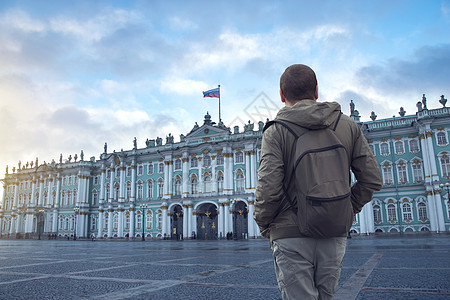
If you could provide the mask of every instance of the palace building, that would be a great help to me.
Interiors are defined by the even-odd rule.
[[[177,143],[169,133],[164,144],[161,138],[146,141],[146,148],[138,148],[135,140],[133,150],[108,152],[107,145],[98,159],[85,160],[83,152],[77,157],[41,164],[36,161],[7,170],[3,179],[4,189],[0,210],[0,236],[12,238],[36,238],[51,236],[87,238],[132,238],[213,239],[228,238],[243,239],[261,237],[253,217],[255,196],[263,123],[247,124],[241,131],[237,125],[231,130],[221,122],[215,124],[207,112],[201,126],[196,124],[188,134],[181,136]],[[449,200],[450,185],[450,151],[448,133],[450,129],[450,109],[445,107],[446,99],[441,95],[441,108],[427,109],[425,94],[422,101],[417,103],[418,112],[408,116],[401,107],[398,117],[377,120],[374,111],[371,116],[372,121],[362,122],[353,102],[350,103],[350,115],[361,127],[378,162],[383,178],[383,187],[354,219],[352,232],[366,234],[381,232],[450,232],[450,205]]]

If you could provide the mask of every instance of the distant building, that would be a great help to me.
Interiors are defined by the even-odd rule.
[[[133,150],[108,153],[106,144],[99,160],[92,158],[86,161],[81,153],[79,162],[71,158],[65,161],[40,164],[27,164],[6,172],[0,212],[0,235],[19,238],[36,238],[42,235],[108,238],[146,238],[199,239],[213,239],[230,237],[238,239],[261,237],[253,218],[255,191],[263,124],[246,124],[241,132],[237,126],[232,131],[221,123],[215,124],[207,113],[202,126],[196,125],[186,136],[180,135],[180,142],[175,143],[172,134],[167,135],[164,145],[161,138],[146,141],[146,147],[139,150],[135,139]],[[450,128],[450,110],[445,105],[444,97],[439,101],[444,107],[437,109],[427,109],[425,95],[415,115],[406,115],[401,107],[399,117],[377,120],[374,112],[371,121],[363,123],[352,101],[350,105],[351,117],[359,123],[379,164],[383,179],[383,187],[355,218],[352,231],[365,234],[377,232],[410,232],[425,231],[442,232],[450,230],[450,215],[449,191],[445,185],[450,179],[450,165],[448,135]]]

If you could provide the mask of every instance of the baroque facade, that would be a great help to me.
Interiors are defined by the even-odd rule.
[[[229,237],[240,239],[261,237],[253,217],[259,155],[264,122],[245,125],[242,132],[236,125],[232,131],[221,123],[215,124],[207,113],[202,126],[196,125],[186,136],[181,134],[179,143],[169,134],[164,145],[161,138],[146,141],[146,147],[139,149],[135,139],[133,150],[108,152],[106,143],[99,159],[84,160],[84,154],[69,160],[42,164],[34,163],[20,164],[5,174],[3,195],[0,210],[0,235],[19,238],[39,238],[43,235],[86,238],[94,236],[98,238],[130,238],[215,239]],[[379,164],[383,179],[383,187],[354,219],[353,232],[367,234],[378,232],[417,232],[422,231],[445,232],[450,230],[450,218],[449,187],[445,185],[450,179],[450,149],[448,141],[450,126],[450,109],[445,107],[444,96],[440,101],[443,108],[427,109],[425,96],[417,105],[418,111],[413,115],[406,115],[402,107],[398,117],[377,120],[374,112],[369,122],[360,122],[360,115],[351,101],[350,116],[359,123]]]

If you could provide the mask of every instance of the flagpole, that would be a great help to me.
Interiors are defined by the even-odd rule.
[[[221,116],[220,101],[220,85],[218,85],[219,93],[219,124],[221,121]]]

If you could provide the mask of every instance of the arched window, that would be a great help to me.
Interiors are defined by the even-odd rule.
[[[423,181],[423,177],[422,164],[420,160],[414,160],[412,164],[411,163],[413,174],[413,179],[415,183],[420,183]]]
[[[445,145],[447,144],[447,140],[446,135],[444,132],[439,132],[436,134],[437,138],[438,145]]]
[[[115,184],[114,189],[115,194],[114,198],[115,196],[114,200],[117,201],[119,200],[119,193],[120,189],[118,184]]]
[[[418,210],[419,220],[423,222],[428,220],[427,213],[427,208],[425,203],[424,202],[420,202],[418,205]]]
[[[159,163],[158,168],[158,173],[162,174],[163,172],[164,174],[164,163]]]
[[[211,166],[211,157],[208,155],[204,155],[203,160],[203,167],[207,167]]]
[[[111,176],[111,169],[107,169],[106,173],[106,177],[108,180]],[[65,177],[63,181],[64,183],[65,185]]]
[[[181,159],[177,159],[175,160],[174,169],[177,170],[181,170]]]
[[[198,159],[196,157],[192,157],[191,160],[191,168],[198,167]]]
[[[96,190],[94,190],[92,194],[92,205],[96,206],[98,203],[98,194]]]
[[[148,180],[147,183],[147,197],[150,201],[153,197],[153,182],[152,180]]]
[[[243,155],[242,151],[237,151],[235,154],[235,163],[240,164],[238,163],[243,163]]]
[[[96,229],[97,218],[95,216],[91,216],[91,231],[97,230]]]
[[[206,193],[210,193],[212,189],[211,188],[211,176],[209,174],[205,174],[203,178],[204,192]]]
[[[139,164],[137,168],[138,177],[139,175],[140,177],[143,173],[143,165],[141,164]]]
[[[126,193],[125,197],[127,201],[129,201],[131,197],[131,183],[132,182],[128,181],[126,183]]]
[[[125,215],[125,229],[128,230],[129,230],[130,226],[130,215],[129,213]]]
[[[380,207],[379,205],[375,205],[373,206],[374,222],[378,224],[382,222],[381,211]]]
[[[198,192],[198,182],[197,177],[194,173],[191,178],[191,194],[197,194]]]
[[[148,174],[153,174],[154,170],[154,167],[152,163],[151,163],[149,164],[148,165]]]
[[[419,144],[417,140],[414,139],[409,141],[410,152],[415,153],[420,151],[419,146]]]
[[[400,161],[397,165],[398,178],[399,182],[403,184],[407,183],[408,179],[407,178],[407,172],[406,165],[404,161]]]
[[[163,197],[164,193],[164,183],[162,179],[159,179],[158,182],[158,197],[161,198]]]
[[[383,177],[383,181],[385,185],[390,185],[393,183],[392,176],[392,167],[390,163],[384,163],[382,167]]]
[[[143,218],[142,212],[139,211],[136,216],[136,230],[142,230],[142,226]]]
[[[65,206],[65,192],[63,191],[61,191],[61,201],[60,199],[61,203],[61,206]]]
[[[224,186],[223,187],[224,179],[223,174],[220,170],[217,175],[217,181],[218,191],[219,193],[223,192]]]
[[[118,226],[118,215],[116,214],[114,214],[113,220],[114,220],[113,222],[114,230],[117,230]]]
[[[131,168],[129,165],[127,168],[126,175],[127,177],[131,177],[131,172],[132,174],[131,169]]]
[[[105,195],[105,199],[109,199],[110,195],[110,184],[108,183],[106,184]]]
[[[152,228],[153,215],[151,210],[148,210],[146,213],[146,228],[147,230],[151,230]]]
[[[137,200],[142,200],[143,198],[143,182],[139,180],[137,183]]]
[[[389,155],[389,147],[388,143],[385,142],[380,144],[380,153],[382,156],[386,156]]]
[[[388,221],[392,222],[396,222],[397,220],[396,210],[395,205],[391,204],[390,203],[387,207],[388,217]]]
[[[394,145],[395,145],[395,150],[396,154],[400,155],[404,153],[404,145],[402,141],[396,141]]]
[[[450,176],[450,161],[449,157],[445,154],[443,155],[442,155],[440,159],[442,174],[443,177],[449,178]]]
[[[163,211],[159,210],[157,212],[157,229],[160,230],[161,230],[162,226],[162,212]]]
[[[412,219],[412,214],[411,205],[408,203],[404,203],[402,207],[403,215],[403,220],[407,221],[411,221]]]
[[[181,194],[181,180],[179,176],[178,175],[175,179],[174,186],[174,192],[175,196],[180,196]]]
[[[105,213],[104,220],[104,229],[105,231],[108,230],[109,216],[109,214],[107,213]]]
[[[115,176],[116,178],[120,178],[120,169],[118,166],[115,170]]]
[[[244,176],[241,170],[239,168],[236,173],[236,192],[244,192]]]

